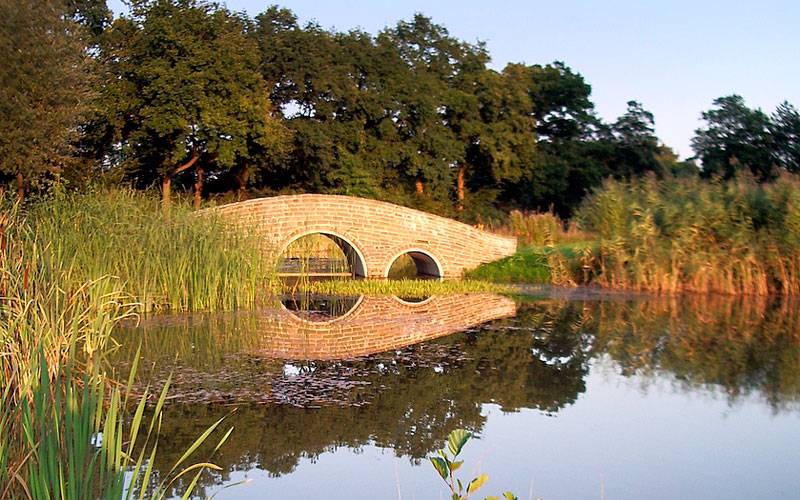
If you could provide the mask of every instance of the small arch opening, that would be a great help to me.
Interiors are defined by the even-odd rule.
[[[308,295],[295,296],[293,295],[285,295],[281,300],[283,307],[296,316],[301,319],[312,322],[328,322],[345,316],[351,313],[360,302],[363,296]]]
[[[443,277],[443,273],[439,264],[434,257],[422,251],[416,250],[411,250],[401,254],[394,259],[387,272],[387,278],[392,279],[400,279],[441,280]]]
[[[363,258],[356,248],[347,239],[332,233],[316,232],[303,235],[290,242],[283,251],[280,256],[277,269],[279,276],[286,278],[299,277],[307,277],[317,279],[355,277],[366,277],[366,266]]]

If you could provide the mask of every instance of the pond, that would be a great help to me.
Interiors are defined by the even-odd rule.
[[[224,470],[203,475],[196,495],[221,499],[280,498],[449,498],[448,491],[427,459],[443,446],[451,429],[466,428],[477,436],[465,446],[460,478],[483,472],[490,478],[474,499],[511,490],[520,498],[572,499],[587,498],[796,498],[800,485],[800,305],[786,299],[703,297],[671,299],[539,289],[512,298],[485,294],[430,298],[417,302],[390,297],[331,297],[287,298],[264,310],[215,315],[155,316],[116,332],[123,346],[115,363],[122,375],[140,346],[139,383],[159,385],[172,373],[169,405],[166,409],[155,467],[164,474],[202,431],[222,416],[235,432],[211,460]],[[195,456],[202,461],[211,451],[210,447]],[[178,483],[172,493],[179,496],[183,485]]]

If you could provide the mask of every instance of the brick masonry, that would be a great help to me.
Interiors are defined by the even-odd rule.
[[[302,360],[329,360],[350,358],[394,349],[445,336],[499,318],[513,317],[516,313],[516,305],[512,299],[494,294],[470,294],[453,296],[435,296],[422,303],[414,304],[406,303],[395,297],[375,297],[363,296],[353,308],[343,316],[327,321],[311,321],[304,319],[285,309],[263,317],[262,338],[257,354],[268,358]]]
[[[393,261],[399,256],[409,251],[421,253],[433,259],[438,264],[443,278],[455,279],[463,276],[464,272],[481,264],[512,255],[516,250],[516,239],[491,234],[457,221],[413,209],[379,201],[338,195],[302,194],[255,199],[216,207],[203,212],[231,218],[247,230],[263,236],[266,242],[278,255],[294,240],[307,234],[322,233],[338,237],[353,246],[363,263],[367,278],[382,278],[386,276]]]

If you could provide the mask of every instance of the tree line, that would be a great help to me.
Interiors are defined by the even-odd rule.
[[[783,102],[772,116],[748,108],[740,96],[720,97],[703,116],[707,126],[698,130],[693,145],[700,163],[682,162],[654,135],[654,116],[635,100],[614,123],[605,123],[595,115],[589,83],[562,62],[528,65],[510,62],[501,72],[491,69],[485,44],[463,42],[421,13],[373,35],[360,30],[333,32],[313,23],[301,25],[290,10],[274,6],[254,17],[201,0],[132,0],[129,13],[114,20],[104,0],[20,0],[0,2],[0,48],[4,64],[0,65],[0,181],[19,190],[39,188],[55,176],[77,186],[90,182],[124,183],[143,188],[159,186],[166,206],[174,187],[193,194],[197,205],[203,197],[239,198],[291,192],[321,192],[381,199],[467,220],[518,210],[552,209],[565,217],[606,177],[626,178],[645,174],[731,176],[746,168],[765,181],[800,169],[800,119],[794,106]]]

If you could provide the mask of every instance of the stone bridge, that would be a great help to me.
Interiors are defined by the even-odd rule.
[[[512,255],[516,250],[516,239],[491,234],[453,220],[413,209],[379,201],[339,195],[301,194],[256,199],[215,207],[204,212],[232,219],[247,230],[264,237],[280,256],[293,241],[310,234],[321,234],[330,238],[341,248],[348,260],[352,275],[368,278],[385,278],[395,260],[406,253],[414,261],[418,274],[444,278],[461,278],[465,272],[481,264]]]

